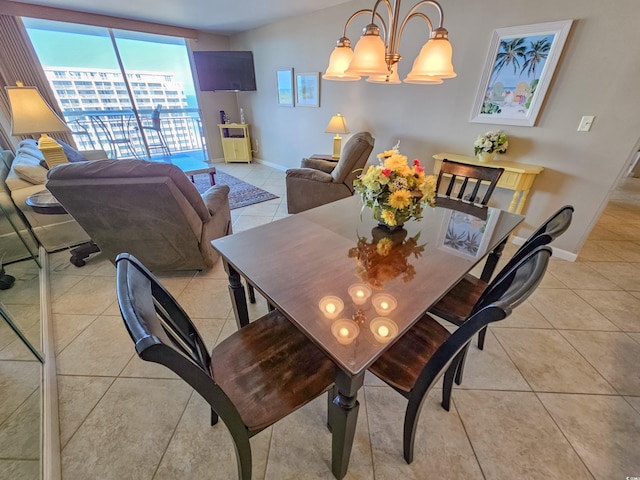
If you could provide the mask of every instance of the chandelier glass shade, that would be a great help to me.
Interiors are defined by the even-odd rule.
[[[452,48],[448,38],[448,31],[442,26],[443,14],[441,6],[434,0],[421,0],[411,8],[400,23],[399,18],[401,0],[395,0],[392,6],[391,0],[377,0],[373,9],[366,9],[355,12],[346,22],[343,35],[331,55],[328,68],[322,78],[327,80],[350,81],[358,80],[362,77],[369,77],[367,81],[377,83],[399,83],[397,64],[402,58],[398,48],[406,23],[413,18],[419,18],[425,21],[429,30],[429,38],[414,61],[413,68],[404,81],[408,83],[418,83],[425,84],[442,83],[442,79],[454,78],[456,74],[452,62]],[[350,41],[346,35],[347,28],[354,18],[363,14],[371,15],[371,21],[363,30],[363,34],[352,51]],[[434,29],[433,24],[427,15],[417,10],[427,5],[435,7],[439,14],[439,26]],[[382,2],[387,8],[389,29],[376,9]],[[384,35],[380,34],[381,27]],[[379,27],[376,20],[380,23]]]

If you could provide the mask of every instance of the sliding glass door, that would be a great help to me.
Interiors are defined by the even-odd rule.
[[[168,161],[175,155],[204,156],[201,123],[185,39],[172,37],[35,19],[23,19],[27,30],[51,86],[80,149],[105,149],[111,158],[150,158]]]

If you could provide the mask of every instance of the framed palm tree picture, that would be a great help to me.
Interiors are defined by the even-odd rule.
[[[534,126],[539,112],[572,24],[572,20],[545,23],[495,29],[493,35],[470,120],[475,122],[511,125]]]

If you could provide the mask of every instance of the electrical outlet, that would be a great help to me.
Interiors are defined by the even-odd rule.
[[[590,129],[592,125],[595,118],[595,116],[583,116],[577,129],[577,131],[582,131],[586,132],[591,130]]]

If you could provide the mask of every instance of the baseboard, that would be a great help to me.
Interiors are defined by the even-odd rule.
[[[572,262],[576,262],[578,255],[572,252],[560,249],[556,247],[551,246],[553,253],[553,257],[556,258]],[[511,240],[514,244],[518,245],[522,245],[527,240],[523,238],[516,236],[512,236]]]
[[[42,332],[42,341],[44,353],[43,378],[42,389],[43,394],[42,417],[42,478],[46,480],[61,480],[60,436],[59,425],[57,378],[51,308],[49,272],[49,258],[44,248],[40,247],[39,253],[41,266],[40,285]]]
[[[281,171],[285,171],[291,168],[292,167],[288,167],[281,165],[266,161],[262,159],[255,159],[254,157],[253,161],[261,164]]]

